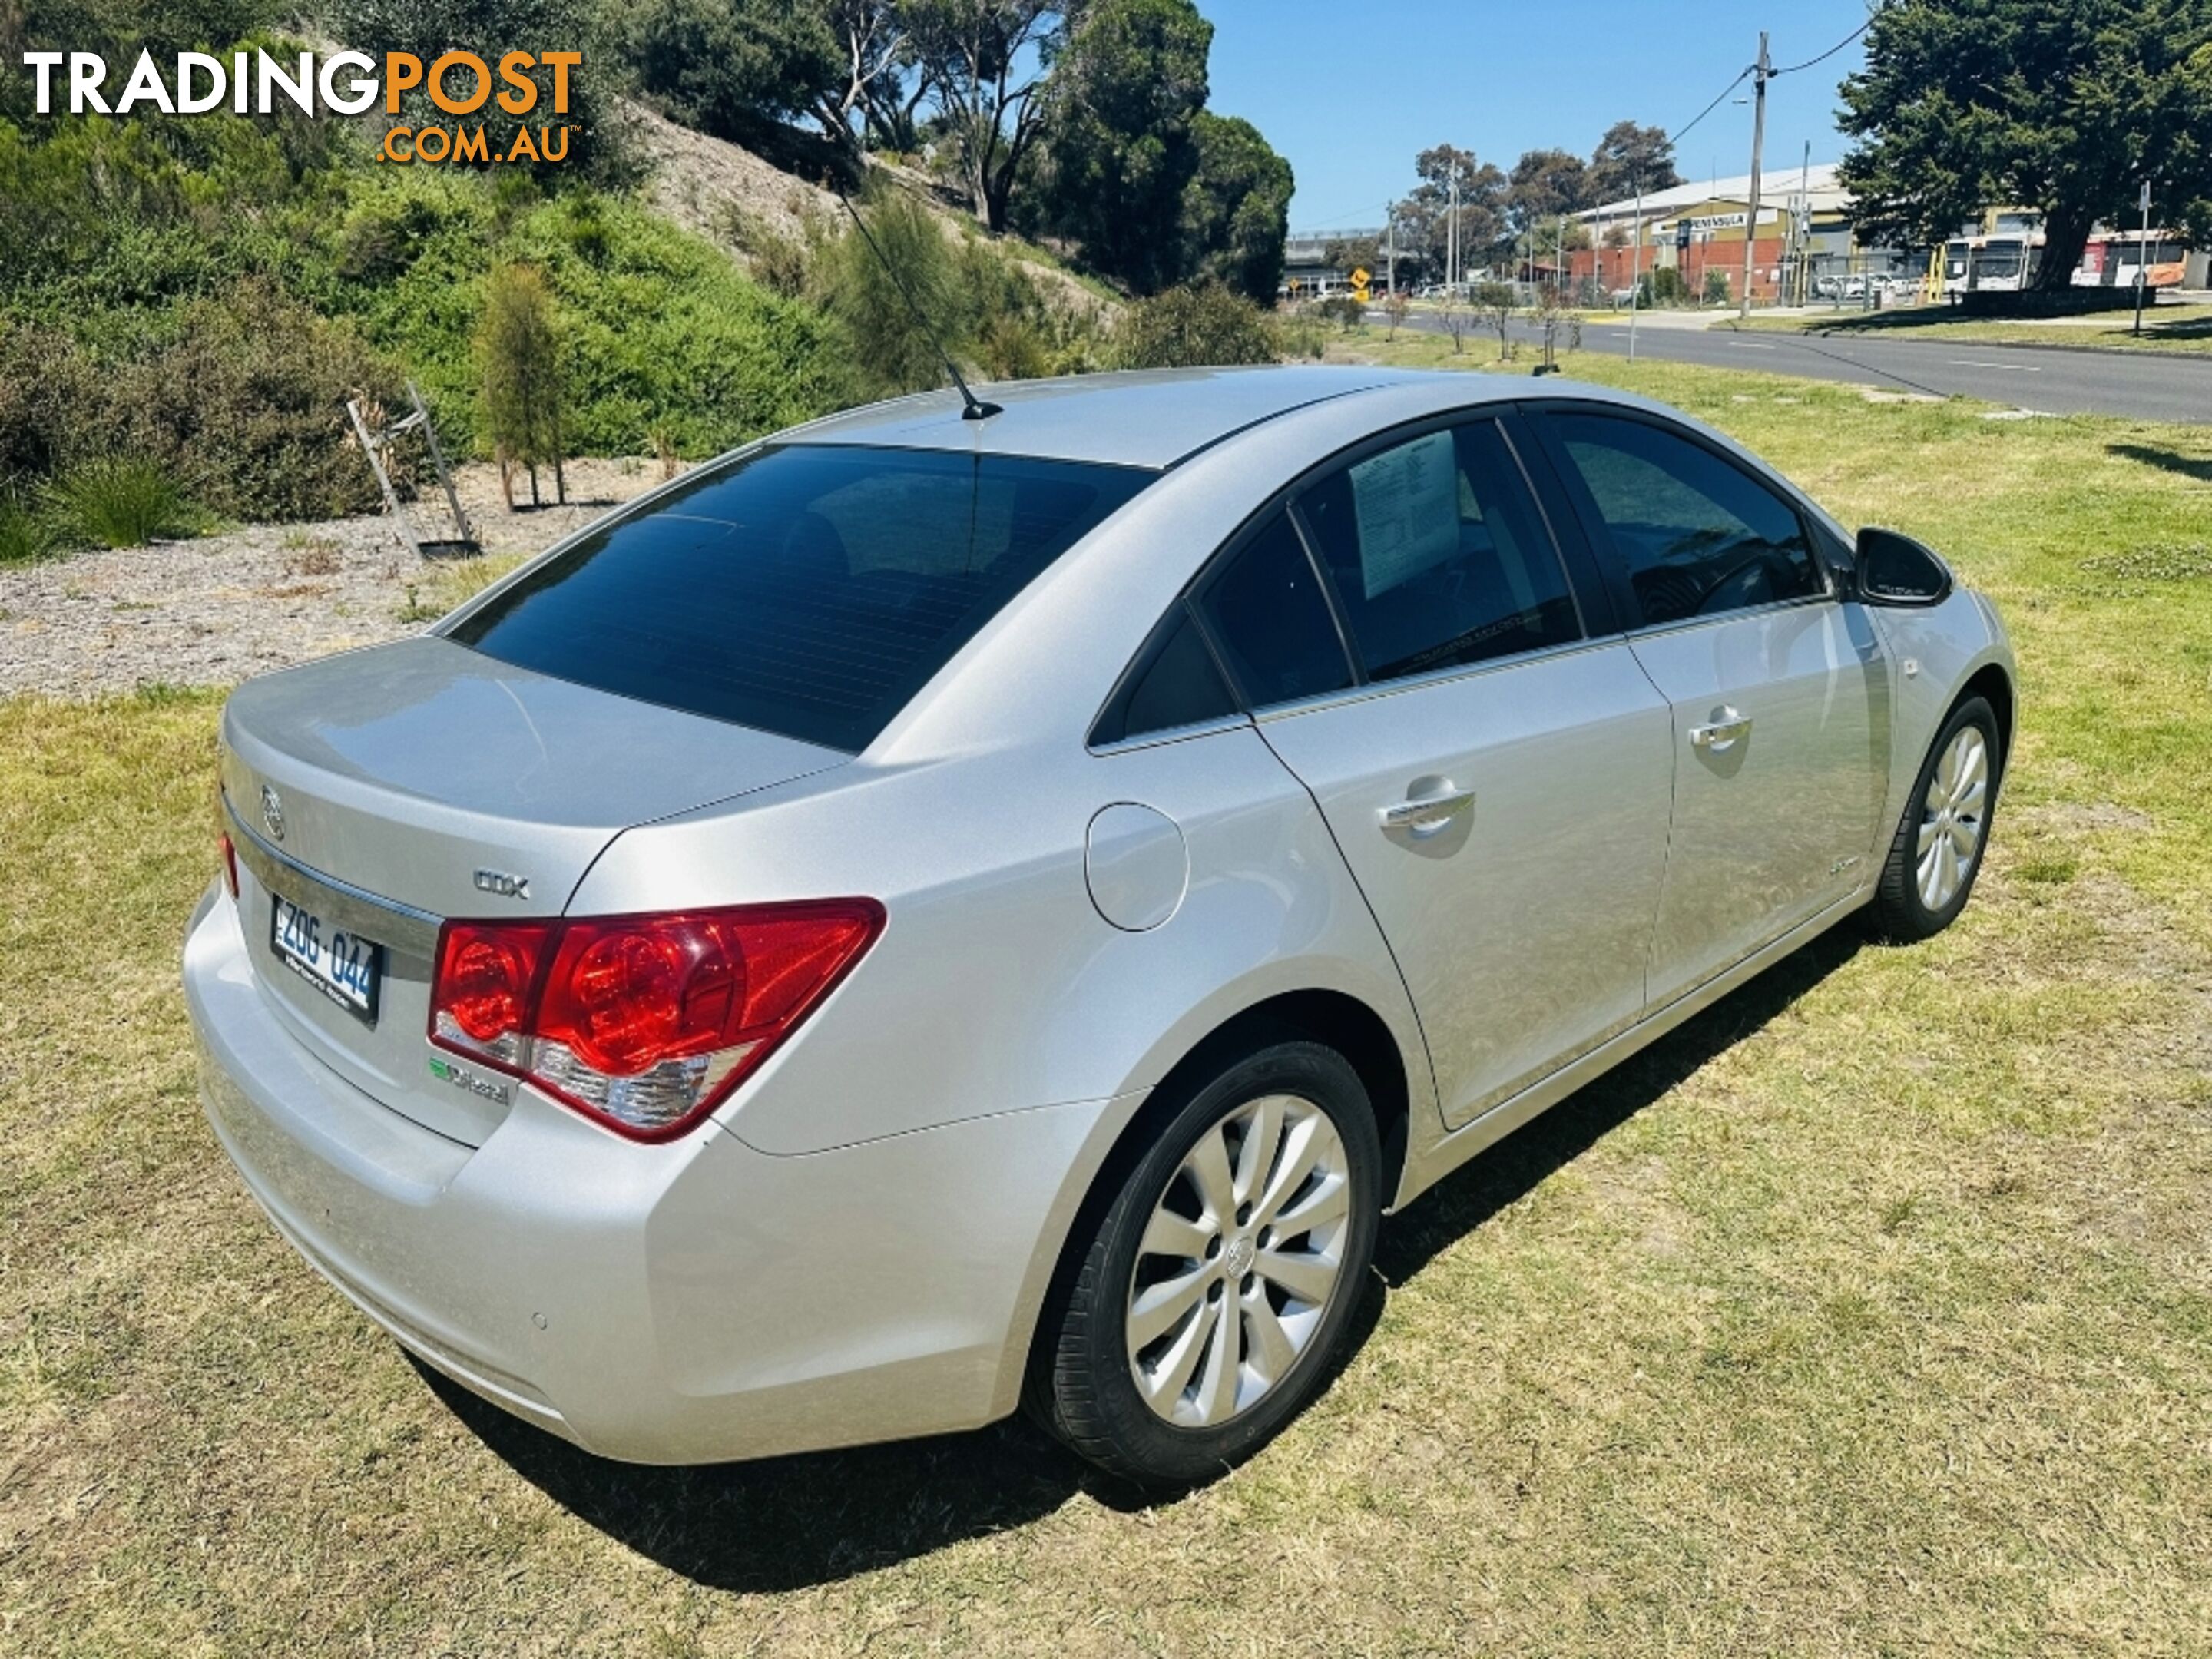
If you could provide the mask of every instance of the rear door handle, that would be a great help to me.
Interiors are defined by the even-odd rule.
[[[1741,714],[1732,707],[1723,707],[1712,722],[1691,727],[1688,735],[1692,747],[1715,753],[1724,753],[1750,732],[1753,723],[1752,717]]]
[[[1443,792],[1416,799],[1408,799],[1377,809],[1377,819],[1382,830],[1409,830],[1418,834],[1431,834],[1446,826],[1453,817],[1471,808],[1475,799],[1475,791],[1453,789],[1447,784]]]

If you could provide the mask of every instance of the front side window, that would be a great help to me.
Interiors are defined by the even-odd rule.
[[[1554,412],[1547,418],[1626,572],[1638,613],[1637,626],[1668,624],[1741,609],[1819,596],[1826,590],[1799,515],[1790,505],[1737,466],[1698,444],[1647,422],[1606,416]]]
[[[1297,505],[1315,539],[1370,681],[1383,681],[1577,641],[1583,633],[1563,566],[1497,422],[1482,419],[1418,436],[1340,469],[1304,492]]]
[[[1348,688],[1353,678],[1327,602],[1299,536],[1285,514],[1279,512],[1203,590],[1198,605],[1249,705],[1255,708]]]
[[[616,520],[461,619],[447,636],[501,661],[629,697],[848,750],[863,750],[951,656],[1044,568],[1152,480],[1152,473],[1127,468],[952,452],[799,445],[767,449],[701,471],[643,511]]]

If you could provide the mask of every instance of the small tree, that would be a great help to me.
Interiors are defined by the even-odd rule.
[[[856,230],[848,230],[820,262],[825,280],[827,308],[848,338],[865,392],[893,395],[938,387],[946,380],[936,342],[914,315],[915,308],[931,321],[950,350],[960,353],[963,341],[953,252],[932,216],[902,191],[888,187],[860,212],[875,246]]]
[[[1463,352],[1465,337],[1474,320],[1470,313],[1466,309],[1457,285],[1448,285],[1443,289],[1437,313],[1440,324],[1451,340],[1455,356]]]
[[[1499,344],[1499,361],[1509,361],[1512,355],[1509,328],[1515,306],[1514,290],[1510,284],[1492,280],[1477,285],[1474,295],[1474,302],[1486,325],[1495,332]]]
[[[1127,307],[1116,331],[1115,355],[1119,366],[1130,368],[1168,368],[1267,363],[1279,361],[1282,349],[1271,319],[1253,302],[1220,283],[1212,282],[1171,289]]]
[[[1724,306],[1729,303],[1731,297],[1729,276],[1725,270],[1710,268],[1705,272],[1702,301],[1703,304]]]
[[[1386,294],[1382,308],[1386,318],[1388,336],[1393,339],[1408,314],[1410,301],[1403,290],[1394,289]]]
[[[539,503],[538,466],[550,461],[555,471],[557,499],[565,504],[562,376],[555,301],[540,272],[527,264],[496,266],[487,281],[485,307],[476,340],[486,428],[499,453],[529,468],[532,505]]]
[[[1544,284],[1538,289],[1529,309],[1529,320],[1540,330],[1543,363],[1548,368],[1555,368],[1557,350],[1564,336],[1569,349],[1580,348],[1580,318],[1566,303],[1565,295],[1556,285]]]

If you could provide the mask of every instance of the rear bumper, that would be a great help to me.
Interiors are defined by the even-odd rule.
[[[185,945],[183,979],[199,1049],[202,1100],[217,1139],[276,1226],[319,1270],[413,1353],[493,1403],[602,1455],[650,1463],[711,1462],[975,1427],[1012,1409],[1036,1308],[1087,1178],[1138,1102],[1133,1097],[1016,1111],[805,1156],[769,1156],[717,1127],[661,1147],[621,1140],[524,1088],[483,1145],[471,1149],[385,1109],[301,1047],[264,1000],[232,903],[217,891],[196,912]]]

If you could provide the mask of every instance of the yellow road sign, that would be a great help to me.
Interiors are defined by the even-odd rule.
[[[1370,273],[1364,268],[1356,268],[1350,275],[1350,283],[1355,289],[1364,289],[1369,286],[1370,280]]]

